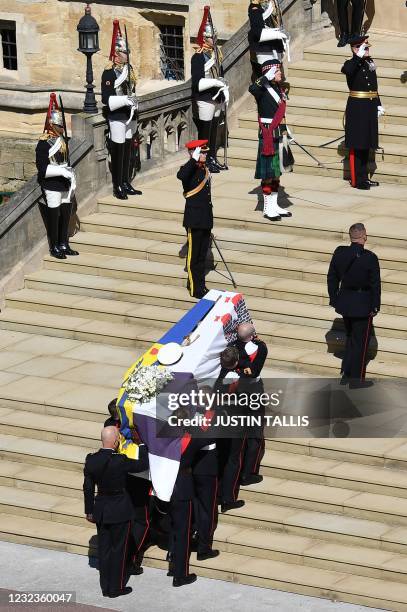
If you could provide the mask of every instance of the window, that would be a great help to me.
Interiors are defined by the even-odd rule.
[[[183,26],[169,25],[159,25],[161,42],[160,43],[160,55],[161,71],[164,78],[168,80],[184,80],[184,39]]]
[[[17,70],[17,55],[16,32],[16,23],[13,21],[0,21],[0,32],[2,48],[3,64],[3,68],[10,70]]]

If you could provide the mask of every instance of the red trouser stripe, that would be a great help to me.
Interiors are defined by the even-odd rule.
[[[235,481],[233,487],[233,501],[236,501],[237,496],[237,492],[238,482],[240,475],[242,466],[243,456],[243,452],[245,447],[246,437],[244,437],[243,441],[242,439],[242,444],[239,456],[239,467],[237,471]]]
[[[187,528],[188,530],[186,555],[185,564],[185,576],[189,576],[189,568],[190,546],[190,536],[191,530],[192,508],[192,503],[193,502],[189,501],[189,511],[188,526]]]
[[[372,322],[372,316],[369,316],[366,332],[364,347],[364,349],[362,357],[361,369],[360,378],[362,381],[365,377],[366,371],[366,358],[368,347],[370,331],[371,326]]]
[[[259,445],[258,453],[257,453],[252,473],[256,473],[256,472],[259,467],[260,458],[261,452],[263,448],[263,439],[262,439]]]
[[[131,525],[131,523],[129,520],[128,527],[125,543],[122,566],[121,579],[121,589],[125,588],[124,587],[124,583],[123,585],[124,579],[124,575],[127,556],[128,543]]]
[[[352,187],[356,187],[356,181],[355,160],[355,153],[354,148],[350,149],[349,157],[349,161],[351,178],[351,183]]]

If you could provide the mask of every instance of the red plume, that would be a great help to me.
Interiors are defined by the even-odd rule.
[[[202,20],[198,33],[197,38],[197,42],[200,47],[202,47],[204,43],[204,32],[207,24],[208,16],[210,10],[210,6],[205,6]]]
[[[109,57],[109,61],[113,61],[115,54],[115,47],[118,34],[121,38],[121,31],[119,22],[118,18],[113,21],[113,31],[112,35],[111,48]]]
[[[59,110],[59,106],[57,100],[57,98],[55,92],[50,93],[50,97],[48,109],[44,126],[44,132],[48,132],[50,127],[50,121],[51,113],[54,109]]]

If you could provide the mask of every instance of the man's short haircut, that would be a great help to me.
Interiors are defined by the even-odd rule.
[[[222,368],[233,369],[236,365],[239,359],[239,352],[236,346],[229,346],[223,350],[220,356],[220,360]]]
[[[108,410],[110,414],[113,419],[118,419],[119,417],[118,411],[117,408],[117,398],[115,398],[111,400],[108,405]]]
[[[248,341],[251,337],[255,335],[255,328],[253,324],[254,323],[245,322],[247,323],[241,323],[237,328],[237,330],[238,338],[243,341]]]
[[[351,240],[354,240],[359,238],[367,232],[363,223],[356,223],[349,227],[349,233]]]

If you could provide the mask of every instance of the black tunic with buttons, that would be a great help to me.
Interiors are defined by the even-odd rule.
[[[345,114],[345,144],[347,148],[364,149],[376,149],[378,146],[378,123],[377,108],[380,104],[380,97],[368,98],[359,98],[349,97],[347,103]],[[368,68],[373,66],[371,58],[359,58],[355,53],[351,59],[346,61],[342,67],[342,71],[346,76],[348,86],[350,91],[377,91],[378,87],[376,70]]]
[[[186,199],[183,223],[184,228],[197,229],[212,229],[213,225],[213,210],[211,198],[211,193],[210,176],[202,189],[196,194]],[[198,164],[192,157],[186,164],[181,167],[177,174],[177,178],[182,181],[184,193],[189,192],[198,187],[205,178],[205,167]]]
[[[248,12],[250,27],[248,34],[248,39],[250,51],[261,54],[271,55],[275,52],[282,55],[284,52],[284,47],[283,42],[279,39],[261,42],[260,40],[262,31],[266,26],[263,17],[264,11],[260,4],[250,3]]]

